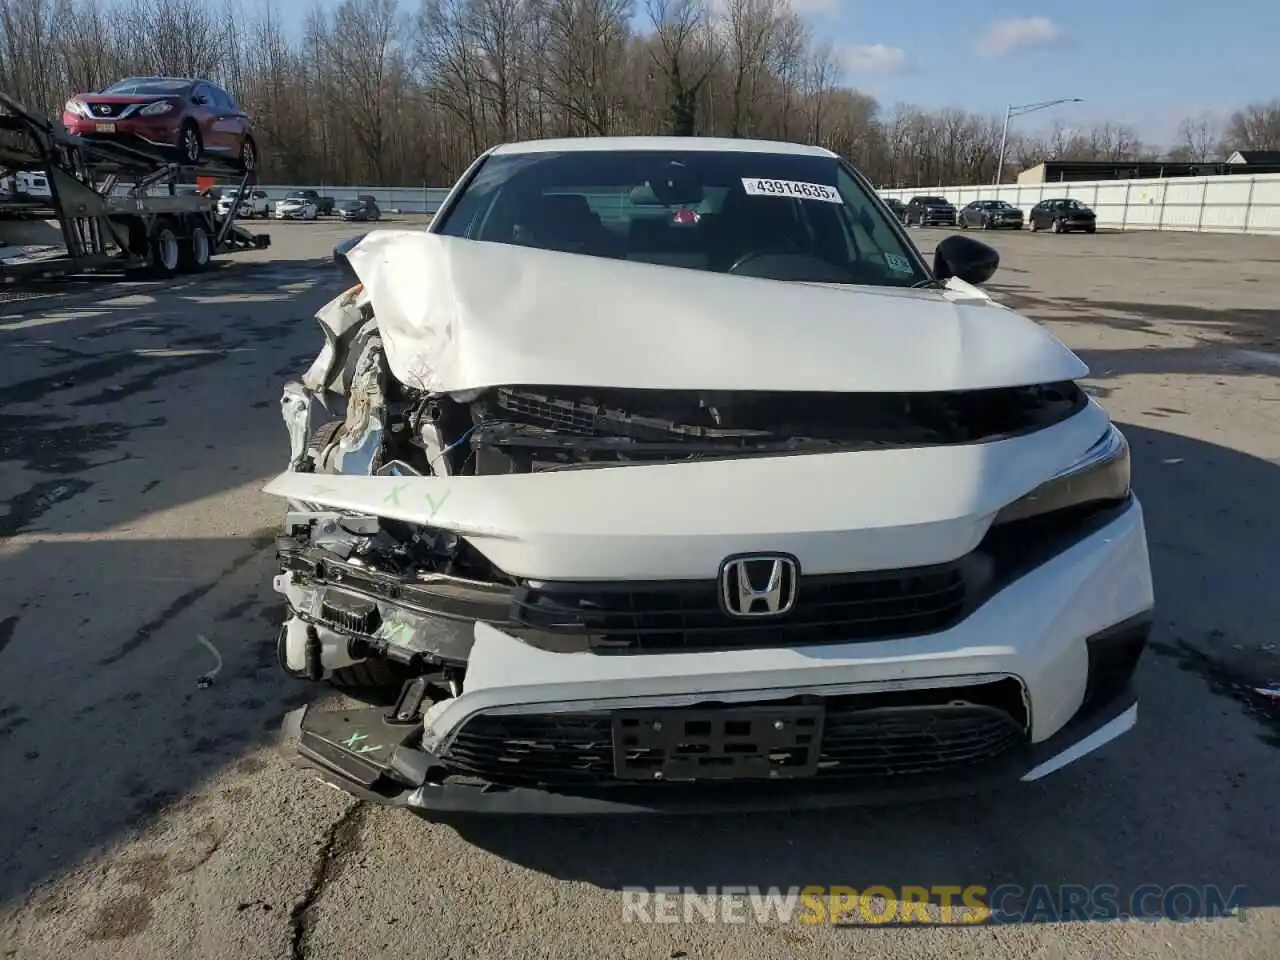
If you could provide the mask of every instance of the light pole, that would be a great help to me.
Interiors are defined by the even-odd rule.
[[[1044,102],[1025,105],[1007,105],[1002,131],[997,170],[993,185],[1000,186],[1007,141],[1009,122],[1012,117],[1045,109],[1065,103],[1076,103],[1083,102],[1081,98],[1062,98]]]

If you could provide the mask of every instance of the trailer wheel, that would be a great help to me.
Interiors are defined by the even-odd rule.
[[[174,228],[173,221],[166,219],[160,219],[155,224],[151,239],[151,264],[155,273],[162,277],[170,277],[178,272],[182,264],[182,245]]]
[[[191,227],[189,235],[181,247],[181,268],[188,272],[200,272],[209,266],[212,256],[212,243],[209,233],[202,224],[194,223]]]

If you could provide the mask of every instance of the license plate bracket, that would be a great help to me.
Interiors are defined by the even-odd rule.
[[[94,132],[112,134],[116,132],[116,123],[96,123]]]
[[[788,779],[810,777],[817,773],[824,713],[820,706],[757,706],[740,708],[631,710],[614,712],[612,719],[615,776],[619,779],[657,781]]]

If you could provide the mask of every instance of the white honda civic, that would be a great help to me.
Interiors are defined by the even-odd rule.
[[[808,807],[934,796],[1044,777],[1132,728],[1138,711],[1131,681],[1151,628],[1153,592],[1142,510],[1130,487],[1130,448],[1102,408],[1077,385],[1087,366],[1042,327],[993,301],[977,287],[997,270],[996,251],[965,235],[941,240],[930,267],[866,180],[839,156],[818,147],[756,141],[666,138],[552,140],[500,146],[479,157],[453,189],[427,231],[378,230],[344,243],[334,254],[355,285],[320,311],[324,349],[282,396],[291,445],[289,466],[266,490],[288,501],[275,584],[290,604],[278,655],[289,674],[344,686],[391,686],[394,707],[295,711],[285,719],[288,746],[322,778],[359,796],[424,812],[581,813]]]

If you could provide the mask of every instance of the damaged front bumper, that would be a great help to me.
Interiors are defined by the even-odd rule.
[[[1039,744],[1021,743],[984,762],[970,765],[962,772],[948,771],[847,780],[830,779],[744,780],[643,784],[623,782],[603,788],[569,791],[501,784],[454,771],[442,757],[411,744],[420,727],[389,720],[390,710],[374,707],[348,711],[325,711],[303,706],[286,715],[280,735],[286,752],[326,783],[368,802],[405,808],[434,819],[469,814],[509,815],[682,814],[810,809],[929,801],[978,793],[1041,779],[1128,732],[1137,722],[1137,699],[1128,674],[1112,674],[1106,696],[1085,704],[1057,734]],[[1135,623],[1099,641],[1115,650],[1140,651],[1145,642],[1149,623]]]
[[[1152,599],[1141,511],[1136,502],[1106,526],[1022,578],[952,628],[927,635],[880,642],[700,653],[634,654],[565,653],[536,649],[484,623],[477,623],[464,689],[419,713],[411,683],[397,707],[331,711],[309,708],[289,714],[284,728],[290,751],[321,779],[365,799],[440,817],[466,813],[513,814],[671,813],[842,806],[940,798],[1042,778],[1124,734],[1136,724],[1137,704],[1131,680],[1150,632]],[[707,767],[706,756],[725,764],[723,772]]]

